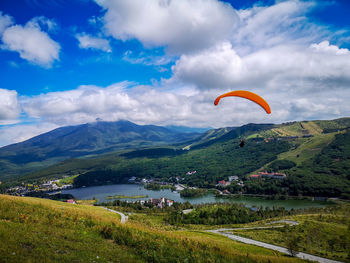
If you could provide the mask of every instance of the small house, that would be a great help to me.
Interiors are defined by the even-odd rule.
[[[239,179],[239,177],[237,176],[229,176],[229,178],[228,178],[230,182],[233,181],[238,181]]]
[[[217,183],[221,186],[226,186],[226,182],[223,180],[221,181],[220,181]]]

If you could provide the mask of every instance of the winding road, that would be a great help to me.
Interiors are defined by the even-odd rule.
[[[260,227],[238,228],[224,228],[213,230],[207,230],[205,231],[225,236],[233,240],[248,244],[254,245],[281,252],[282,253],[290,255],[290,253],[287,248],[282,247],[263,242],[243,237],[229,233],[226,231],[250,229],[257,229],[274,228],[285,227],[282,225],[273,225],[275,226]],[[302,259],[314,261],[322,263],[342,263],[342,262],[329,259],[320,257],[305,253],[299,251],[295,256]],[[108,211],[119,214],[121,217],[121,224],[125,224],[129,217],[120,212],[110,209],[106,207],[100,207]],[[284,223],[292,225],[298,225],[298,222],[286,220],[279,221],[275,221],[268,223],[271,224],[280,223]]]
[[[243,237],[229,233],[225,232],[228,231],[236,230],[253,229],[276,228],[283,227],[282,225],[276,225],[278,226],[260,227],[238,228],[224,228],[213,230],[207,230],[207,232],[209,232],[222,235],[227,237],[233,240],[248,244],[254,245],[281,252],[282,253],[286,254],[291,255],[287,248],[282,247],[263,242]],[[295,256],[302,259],[314,261],[322,263],[342,263],[339,261],[337,261],[308,254],[306,253],[300,252],[295,255]],[[297,225],[298,223],[294,221],[277,221],[269,223],[286,223],[294,225]]]
[[[121,223],[124,224],[125,224],[128,219],[128,218],[129,217],[124,214],[120,212],[110,209],[106,207],[100,207],[111,212],[119,214],[121,217]]]

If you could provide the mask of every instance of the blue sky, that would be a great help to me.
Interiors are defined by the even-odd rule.
[[[103,15],[103,10],[94,1],[39,1],[30,0],[26,1],[2,1],[0,9],[4,14],[8,14],[14,18],[16,24],[24,25],[33,18],[43,16],[57,23],[57,29],[49,36],[54,40],[60,44],[61,48],[59,61],[54,61],[49,69],[33,65],[27,61],[20,58],[18,53],[2,51],[0,55],[1,66],[2,70],[1,74],[6,77],[1,79],[1,87],[10,87],[22,95],[35,95],[45,92],[59,90],[66,90],[73,89],[82,84],[91,84],[105,86],[117,82],[127,80],[135,81],[141,84],[149,84],[152,78],[158,78],[167,74],[162,74],[153,68],[145,66],[141,64],[132,64],[128,63],[123,60],[123,54],[129,50],[138,53],[144,51],[142,44],[135,40],[131,40],[124,44],[121,40],[109,39],[110,43],[113,47],[113,52],[107,53],[97,49],[83,49],[79,48],[77,39],[75,35],[83,32],[89,34],[94,35],[99,33],[100,29],[99,27],[89,23],[89,19]],[[145,51],[152,54],[156,52],[162,52],[162,48],[156,51],[150,50]],[[21,8],[18,8],[18,2],[21,2]],[[28,86],[28,79],[32,80]],[[17,78],[20,71],[21,77]],[[138,74],[134,73],[136,70]]]
[[[182,125],[197,127],[216,127],[241,125],[250,122],[280,122],[296,120],[327,119],[349,116],[350,82],[350,17],[350,2],[345,0],[305,1],[296,0],[278,1],[252,1],[184,0],[180,1],[150,0],[139,1],[107,0],[25,0],[21,1],[1,0],[0,8],[0,146],[24,140],[57,127],[92,122],[98,118],[108,121],[127,119],[139,124]],[[225,100],[220,107],[214,107],[212,102],[219,94],[236,89],[245,89],[261,94],[270,104],[273,113],[267,117],[259,107],[240,99]]]

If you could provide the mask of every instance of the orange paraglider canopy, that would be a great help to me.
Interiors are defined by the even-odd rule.
[[[235,90],[237,91],[232,91],[221,95],[215,99],[214,104],[214,105],[218,105],[219,102],[222,98],[230,96],[235,96],[245,98],[250,100],[256,103],[262,107],[266,112],[268,114],[272,113],[269,105],[263,98],[256,94],[252,92],[241,90]]]

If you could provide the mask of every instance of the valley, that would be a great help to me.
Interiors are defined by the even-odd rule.
[[[349,262],[350,241],[348,237],[350,185],[349,181],[350,135],[350,117],[328,121],[295,122],[275,125],[269,124],[250,124],[240,127],[213,129],[201,134],[188,133],[185,139],[151,142],[158,145],[137,144],[144,134],[134,132],[129,146],[115,144],[113,150],[106,144],[101,152],[86,150],[82,156],[69,155],[75,149],[67,150],[67,155],[51,155],[44,152],[39,145],[43,166],[29,172],[21,168],[33,165],[31,158],[11,163],[11,152],[7,149],[20,148],[21,144],[1,148],[0,162],[13,165],[0,166],[2,170],[0,192],[19,196],[0,195],[0,241],[0,252],[5,255],[5,262],[33,261],[58,262],[176,262],[180,261],[197,262],[303,262],[303,259],[289,256],[291,250],[325,259],[315,260],[323,263],[329,260]],[[32,143],[42,141],[39,136],[23,143],[25,151],[37,154]],[[260,242],[283,248],[278,252],[259,246]],[[49,166],[44,163],[52,157],[65,159]],[[282,224],[275,227],[274,221],[296,221],[295,225]],[[55,148],[57,137],[45,142]],[[243,147],[239,146],[240,138],[245,138],[247,144]],[[120,131],[125,123],[117,123]],[[141,128],[126,124],[136,130]],[[42,198],[26,197],[22,195],[29,195]],[[164,203],[156,203],[164,198]]]
[[[67,159],[57,164],[26,174],[19,173],[14,175],[2,173],[3,189],[5,184],[15,186],[17,182],[42,183],[46,180],[55,180],[65,177],[75,177],[72,183],[75,187],[127,183],[130,178],[153,180],[157,182],[165,182],[170,185],[180,183],[192,187],[208,189],[216,188],[221,191],[225,190],[232,194],[240,194],[294,196],[327,197],[348,198],[350,191],[349,176],[347,172],[349,168],[350,142],[350,134],[347,129],[350,125],[350,118],[328,121],[319,121],[297,122],[275,125],[264,125],[250,124],[237,128],[211,130],[197,137],[191,144],[190,150],[181,150],[189,145],[188,141],[170,145],[132,149],[132,148],[96,156]],[[262,178],[253,178],[249,176],[261,172],[272,172],[286,174],[285,179]],[[247,141],[246,146],[242,148],[238,146],[239,136],[244,136]],[[226,184],[230,176],[236,176],[239,180]],[[225,180],[225,184],[218,183]]]

